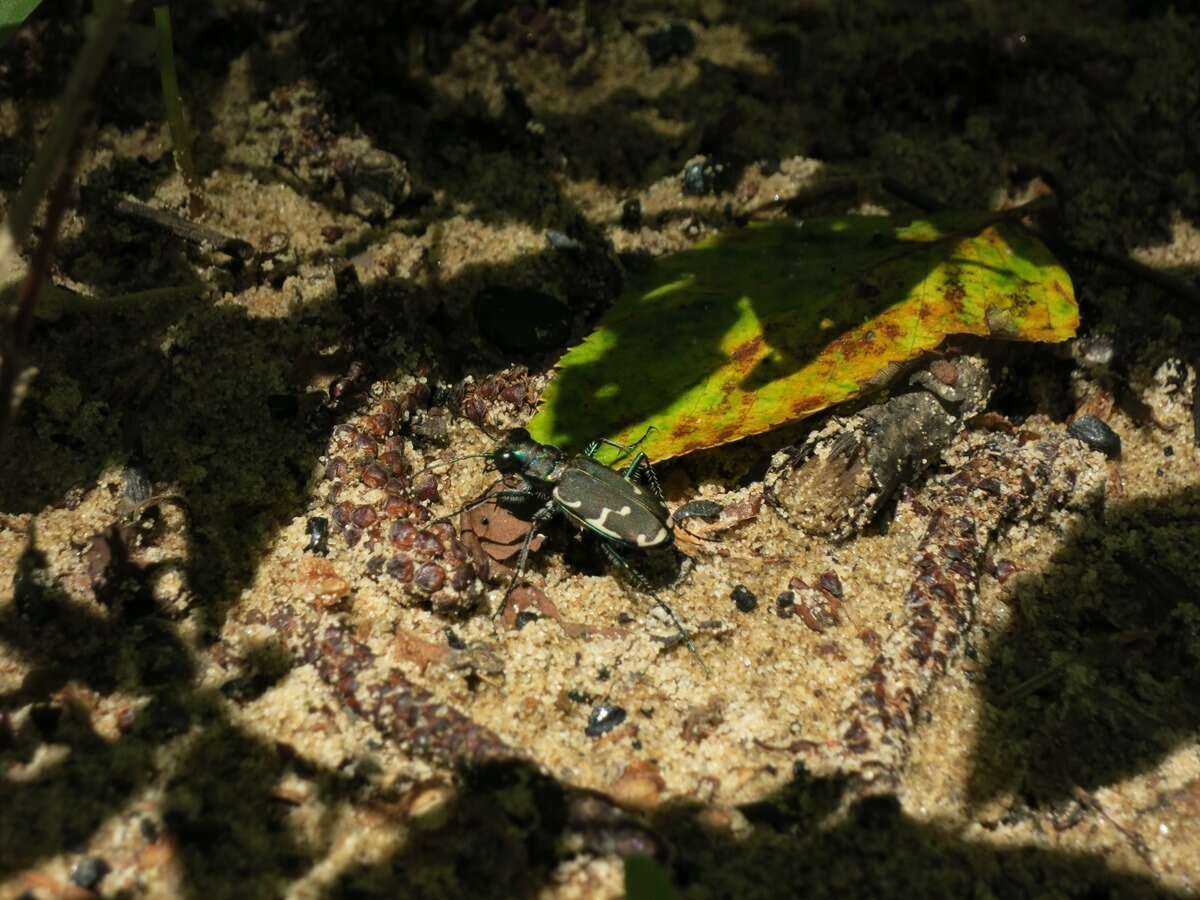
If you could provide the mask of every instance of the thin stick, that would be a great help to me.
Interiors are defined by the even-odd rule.
[[[250,259],[256,252],[254,247],[247,241],[227,235],[211,227],[194,222],[168,210],[148,205],[127,197],[121,197],[113,207],[117,213],[163,229],[190,242],[210,247],[224,254],[240,259]]]
[[[19,374],[23,367],[24,351],[33,319],[34,307],[43,282],[49,270],[57,240],[59,228],[69,202],[77,155],[73,153],[62,170],[49,199],[44,230],[30,261],[26,276],[21,285],[10,329],[2,342],[3,352],[0,361],[0,443],[4,438],[9,422],[16,411],[18,399],[14,394]]]

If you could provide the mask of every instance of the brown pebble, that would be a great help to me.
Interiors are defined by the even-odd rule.
[[[349,471],[349,465],[345,459],[339,456],[331,458],[326,465],[324,473],[325,478],[331,480],[339,480],[345,477]]]
[[[386,450],[378,456],[378,462],[390,471],[392,475],[397,476],[403,475],[405,470],[405,461],[402,453],[395,450]]]
[[[404,549],[412,547],[419,533],[418,529],[410,522],[406,520],[399,520],[393,523],[389,531],[389,541],[397,547]]]
[[[501,399],[518,406],[524,403],[527,397],[527,390],[523,382],[505,387],[500,393]]]
[[[448,522],[437,522],[429,527],[429,531],[437,536],[442,541],[443,545],[447,545],[456,539],[456,535],[454,529]]]
[[[431,594],[441,589],[446,581],[445,572],[441,566],[432,562],[427,562],[420,566],[414,574],[414,583],[421,589]]]
[[[363,505],[355,507],[352,516],[352,521],[354,525],[362,529],[367,529],[377,521],[378,516],[376,510],[369,506]]]
[[[407,517],[412,511],[412,505],[402,497],[389,493],[384,505],[383,511],[386,517],[394,519]]]
[[[338,525],[345,526],[351,523],[355,505],[349,501],[341,501],[334,507],[332,515],[334,520]]]
[[[843,588],[839,578],[835,572],[831,571],[827,571],[818,577],[818,588],[830,594],[839,599],[843,598]]]
[[[373,488],[381,488],[386,484],[390,476],[390,474],[384,466],[377,462],[374,462],[364,468],[361,476],[361,480],[364,485]]]
[[[469,562],[456,568],[451,580],[452,587],[459,591],[464,591],[471,585],[475,578],[475,567]]]
[[[648,809],[657,806],[666,786],[657,766],[652,762],[636,760],[627,765],[619,778],[610,785],[608,792],[613,799],[622,805],[639,809]]]
[[[996,580],[1003,584],[1014,574],[1018,571],[1018,567],[1011,560],[1005,559],[997,560],[994,567],[994,573]]]
[[[377,438],[384,438],[394,429],[394,422],[392,417],[385,414],[377,414],[366,417],[363,423],[364,430],[370,434]]]
[[[425,502],[436,502],[440,497],[437,479],[432,473],[423,473],[415,478],[413,482],[413,492],[415,497],[419,500]]]
[[[413,543],[414,551],[420,554],[430,556],[440,556],[443,552],[444,548],[440,539],[434,533],[427,531],[420,531],[416,536]]]
[[[386,571],[392,577],[404,583],[408,583],[413,579],[414,571],[414,564],[410,557],[404,554],[397,554],[386,564]]]
[[[930,364],[929,369],[934,378],[946,385],[951,386],[956,385],[959,379],[959,372],[954,363],[947,360],[935,360]]]

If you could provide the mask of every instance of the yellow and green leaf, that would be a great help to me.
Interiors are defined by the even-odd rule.
[[[880,386],[900,366],[938,347],[949,335],[970,334],[1013,340],[1056,342],[1072,337],[1078,325],[1078,310],[1069,276],[1042,243],[1019,227],[988,213],[939,215],[904,223],[888,217],[847,217],[812,221],[774,220],[728,232],[656,261],[647,271],[637,274],[594,332],[563,356],[529,429],[537,440],[575,450],[600,437],[631,444],[652,429],[640,447],[656,461],[720,445],[797,421]]]

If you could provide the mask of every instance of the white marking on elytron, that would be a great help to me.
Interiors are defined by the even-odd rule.
[[[631,482],[631,486],[634,492],[639,496],[643,494],[643,491],[635,484]]]
[[[642,547],[654,546],[664,542],[667,537],[667,532],[665,528],[660,528],[656,535],[647,540],[644,535],[638,535],[636,540],[637,546]]]
[[[628,516],[632,511],[631,507],[627,506],[623,506],[620,510],[615,510],[605,507],[597,518],[584,520],[588,525],[607,536],[618,539],[621,537],[617,532],[613,531],[605,526],[605,521],[610,514],[624,516]]]
[[[557,487],[552,490],[553,497],[562,505],[568,508],[577,509],[583,505],[583,501],[579,500],[572,502],[565,500],[560,493]]]

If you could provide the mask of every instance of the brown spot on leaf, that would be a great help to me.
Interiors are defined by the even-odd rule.
[[[760,335],[739,345],[732,350],[730,354],[730,360],[734,362],[743,363],[755,359],[759,354],[763,345],[763,339]]]

